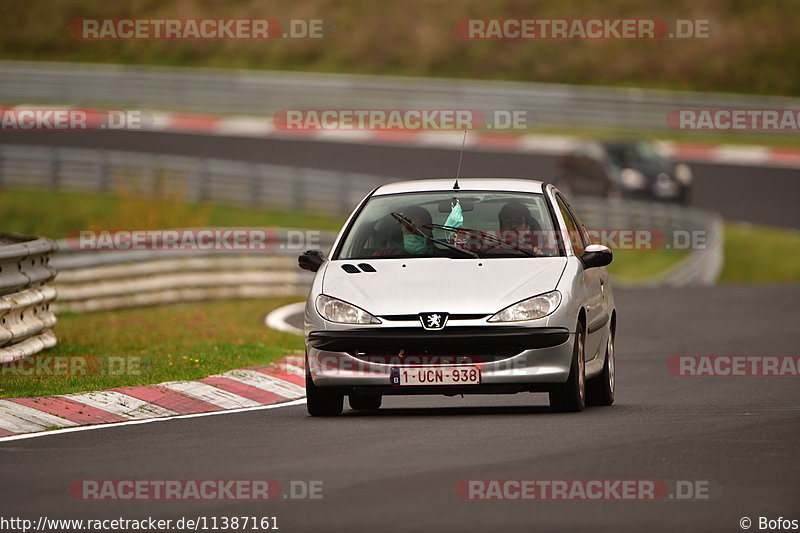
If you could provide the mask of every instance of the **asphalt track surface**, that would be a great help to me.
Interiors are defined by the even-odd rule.
[[[458,161],[457,150],[424,148],[416,146],[387,146],[260,138],[242,138],[186,134],[147,132],[48,132],[0,132],[0,143],[14,143],[137,151],[218,158],[368,173],[402,178],[449,177],[455,175]],[[727,219],[800,229],[797,201],[800,196],[800,169],[789,168],[691,163],[695,175],[693,195],[693,205],[718,212]],[[557,162],[555,156],[470,150],[465,153],[462,166],[462,177],[518,177],[551,180],[556,174]]]
[[[579,414],[550,413],[545,395],[523,394],[509,396],[390,398],[376,415],[349,412],[335,419],[310,418],[300,406],[53,435],[0,443],[0,517],[119,518],[222,516],[278,516],[280,531],[684,531],[740,531],[739,520],[747,515],[756,525],[759,517],[800,519],[800,465],[796,459],[800,436],[800,390],[797,378],[692,378],[669,376],[664,363],[672,355],[797,355],[797,313],[800,285],[780,285],[617,291],[619,326],[617,341],[618,393],[614,406],[590,408]],[[323,480],[323,500],[258,502],[84,502],[69,497],[67,486],[79,479],[242,479]],[[690,501],[504,502],[461,501],[453,492],[456,482],[467,479],[649,479],[709,481],[711,499]]]

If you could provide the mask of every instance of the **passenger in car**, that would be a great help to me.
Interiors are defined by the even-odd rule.
[[[527,207],[516,200],[512,200],[505,204],[498,214],[500,233],[500,237],[507,245],[530,249],[537,253],[541,253],[540,245],[539,241],[542,237],[542,229],[540,224],[530,213]]]
[[[387,247],[377,251],[372,254],[373,256],[414,255],[429,255],[435,251],[430,240],[424,236],[419,234],[414,228],[400,223],[402,234],[402,249],[392,246]],[[432,218],[430,212],[426,209],[420,206],[411,206],[403,210],[401,214],[411,221],[415,225],[428,237],[432,237],[432,231],[429,226],[432,222]]]

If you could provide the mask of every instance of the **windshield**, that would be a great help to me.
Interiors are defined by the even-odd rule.
[[[544,196],[540,194],[481,191],[447,191],[376,196],[370,199],[350,226],[334,259],[352,260],[363,259],[431,257],[471,258],[532,257],[549,257],[561,255],[550,214]]]
[[[644,164],[662,164],[666,161],[658,152],[653,144],[645,142],[638,142],[633,144],[617,145],[608,147],[608,154],[614,164],[621,168]]]

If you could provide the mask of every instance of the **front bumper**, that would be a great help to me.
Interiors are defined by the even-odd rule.
[[[652,200],[670,202],[681,201],[688,197],[690,187],[676,182],[668,182],[670,183],[652,181],[648,183],[645,188],[637,189],[620,188],[620,193],[623,198],[644,200]]]
[[[358,392],[386,394],[445,394],[515,392],[523,390],[546,390],[548,385],[564,383],[569,375],[573,351],[574,333],[565,328],[550,327],[486,326],[473,327],[459,326],[436,331],[427,331],[418,327],[364,328],[337,330],[311,331],[307,336],[308,369],[315,385],[323,387],[342,387]],[[390,385],[390,368],[400,366],[442,366],[478,366],[481,372],[481,384],[464,386],[410,386],[398,387]]]

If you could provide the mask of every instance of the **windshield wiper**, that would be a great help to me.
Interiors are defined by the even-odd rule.
[[[461,252],[475,258],[479,258],[478,254],[471,251],[460,248],[446,242],[438,240],[428,235],[418,226],[405,216],[399,213],[391,212],[391,215],[402,224],[404,224],[413,229],[420,235],[432,242],[436,243],[456,251]]]
[[[478,229],[465,228],[436,224],[430,224],[423,226],[438,229],[442,229],[452,231],[460,231],[479,234],[484,237],[492,241],[512,249],[526,254],[532,257],[539,256],[536,252],[522,248],[518,246],[510,244],[491,234]]]

